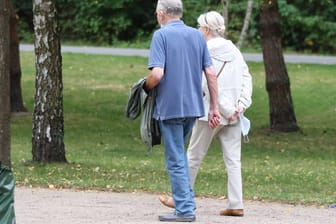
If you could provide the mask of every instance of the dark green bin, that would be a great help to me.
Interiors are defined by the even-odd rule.
[[[13,174],[10,168],[9,168],[0,164],[0,224],[15,224],[16,222],[15,218],[14,201],[14,185],[15,187]]]

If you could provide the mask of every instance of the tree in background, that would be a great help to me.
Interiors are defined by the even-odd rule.
[[[11,170],[11,166],[10,125],[10,74],[9,70],[10,64],[10,28],[9,23],[10,11],[9,0],[0,0],[0,71],[0,104],[1,108],[0,113],[0,223],[7,224],[11,223],[16,224],[14,206],[14,190],[15,186],[13,174]]]
[[[298,131],[299,129],[296,121],[290,88],[290,83],[285,64],[282,49],[280,23],[280,19],[277,0],[260,0],[260,19],[259,23],[260,27],[261,42],[263,51],[263,56],[266,74],[266,88],[269,96],[270,118],[270,129],[273,131],[285,132]]]
[[[9,27],[9,9],[8,0],[1,0],[0,3],[0,57],[0,103],[1,107],[0,114],[0,162],[6,166],[10,167],[11,163],[10,156],[10,92],[9,85],[10,87],[9,72],[9,44],[10,40]]]
[[[240,35],[239,39],[236,45],[238,45],[237,46],[239,50],[242,46],[245,39],[247,35],[249,26],[252,13],[253,9],[253,0],[248,0],[247,2],[247,6],[245,15],[244,22]]]
[[[222,4],[223,6],[222,10],[223,10],[222,14],[224,18],[226,28],[224,34],[225,38],[227,35],[228,30],[229,14],[228,9],[230,1],[231,0],[222,0]]]
[[[23,104],[21,84],[21,74],[22,76],[21,69],[20,61],[19,46],[19,38],[17,32],[17,16],[13,5],[13,1],[9,1],[10,17],[9,23],[10,29],[10,108],[11,112],[26,112],[27,110]]]
[[[57,12],[55,5],[55,0],[33,0],[33,8],[35,32],[35,48],[36,60],[35,64],[36,68],[36,86],[34,111],[33,116],[32,143],[32,147],[33,161],[42,162],[66,162],[64,140],[63,98],[62,67],[60,40],[58,29]]]

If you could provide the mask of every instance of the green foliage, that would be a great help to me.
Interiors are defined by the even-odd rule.
[[[201,14],[211,10],[220,10],[219,3],[221,1],[215,0],[201,0],[203,1],[197,0],[189,0],[187,1],[183,1],[183,8],[184,6],[183,13],[183,20],[186,24],[190,26],[197,27],[197,19]]]
[[[74,0],[56,0],[59,13],[59,20],[60,24],[62,41],[88,42],[91,45],[116,45],[122,42],[130,43],[133,42],[144,42],[142,48],[147,48],[152,33],[158,26],[154,14],[157,1],[130,0],[84,0],[80,1]],[[306,52],[335,53],[336,49],[336,6],[332,0],[326,0],[322,1],[318,0],[278,0],[281,17],[283,48]],[[222,0],[183,0],[184,12],[183,19],[186,24],[196,27],[198,15],[210,10],[215,10],[222,13]],[[235,0],[231,0],[229,5],[228,38],[237,43],[244,21],[247,1]],[[32,42],[33,30],[32,17],[32,1],[28,0],[14,0],[19,16],[19,31],[21,39]],[[246,43],[247,48],[259,48],[260,40],[258,29],[258,24],[259,8],[258,1],[254,1],[253,11]]]
[[[282,28],[282,38],[285,47],[291,47],[297,51],[319,52],[336,53],[336,42],[334,41],[336,38],[336,6],[333,0],[326,0],[322,1],[318,0],[301,0],[291,1],[279,0],[279,8],[281,16]]]
[[[134,39],[149,34],[156,24],[153,19],[154,17],[153,11],[154,3],[149,1],[129,0],[116,0],[112,1],[108,0],[96,1],[86,0],[84,1],[74,1],[75,7],[79,9],[75,14],[73,24],[74,32],[80,34],[80,37],[84,39],[100,43],[105,42],[112,44],[114,40]]]
[[[145,190],[151,192],[170,192],[169,180],[164,165],[164,155],[162,145],[154,147],[152,154],[146,154],[147,148],[141,141],[139,127],[141,119],[127,120],[124,115],[127,98],[131,85],[147,74],[147,58],[137,57],[122,57],[103,55],[93,55],[64,53],[63,58],[65,145],[68,164],[39,164],[31,162],[31,114],[24,116],[13,116],[11,125],[12,149],[12,164],[17,186],[37,186],[55,188],[93,189],[119,191]],[[293,64],[287,65],[297,120],[302,132],[285,134],[269,133],[267,129],[269,122],[268,97],[265,88],[265,77],[263,63],[248,63],[253,77],[253,105],[245,114],[251,121],[250,143],[242,145],[242,163],[244,194],[245,199],[266,199],[299,203],[310,203],[327,204],[334,203],[336,199],[335,183],[334,179],[336,162],[335,140],[336,130],[335,101],[336,65],[307,65]],[[211,146],[203,164],[196,182],[195,189],[197,195],[218,196],[226,195],[226,174],[222,159],[219,143],[216,139]],[[21,53],[23,98],[29,111],[33,111],[34,82],[34,53]]]
[[[121,40],[133,40],[139,38],[148,37],[152,32],[156,25],[154,13],[156,2],[136,0],[101,0],[97,1],[87,0],[80,1],[74,0],[56,0],[58,9],[59,21],[61,29],[61,37],[65,40],[76,40],[89,41],[97,45],[106,44],[112,44],[116,41]],[[21,28],[25,28],[24,24],[28,23],[30,28],[29,32],[32,32],[33,28],[32,22],[32,6],[31,1],[23,0],[14,0],[20,20]]]
[[[228,31],[228,39],[232,40],[233,42],[237,42],[239,39],[240,34],[243,26],[246,10],[247,5],[247,1],[231,0],[229,6],[229,20],[228,22],[229,26],[227,27]],[[247,39],[245,41],[248,43],[245,45],[251,45],[255,47],[260,45],[259,40],[260,42],[260,38],[258,32],[258,24],[257,17],[259,13],[258,10],[258,6],[257,1],[254,1],[253,7],[250,24],[249,27]]]

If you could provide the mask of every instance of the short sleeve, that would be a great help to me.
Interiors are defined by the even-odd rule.
[[[165,57],[165,52],[164,41],[163,34],[162,36],[160,30],[159,30],[155,32],[154,32],[150,47],[149,55],[148,68],[148,69],[152,69],[153,67],[157,67],[164,68],[166,58]]]

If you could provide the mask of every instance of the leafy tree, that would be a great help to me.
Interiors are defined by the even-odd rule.
[[[42,162],[66,162],[64,140],[63,98],[62,67],[60,40],[58,27],[57,12],[55,4],[55,0],[33,0],[33,8],[35,32],[36,76],[36,84],[35,101],[33,117],[32,142],[32,147],[33,161]]]
[[[280,17],[278,11],[278,5],[277,0],[260,0],[260,31],[264,62],[266,73],[266,88],[269,96],[270,118],[270,128],[272,131],[289,132],[299,130],[296,120],[290,89],[290,83],[285,64],[282,49],[280,23]]]

